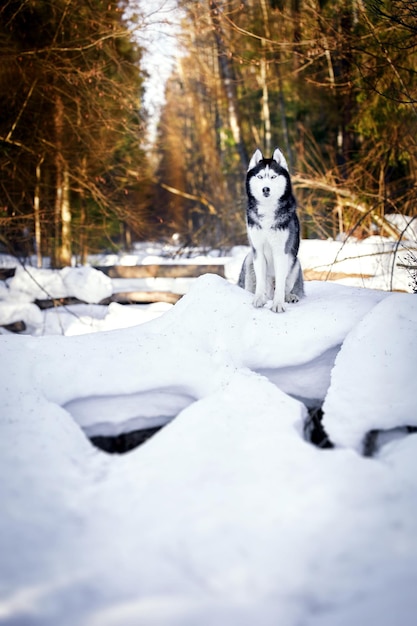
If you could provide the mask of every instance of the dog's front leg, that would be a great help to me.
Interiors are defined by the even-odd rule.
[[[286,278],[288,270],[289,258],[287,254],[275,254],[274,257],[275,290],[271,311],[279,313],[285,311],[285,290]]]
[[[253,302],[254,306],[258,308],[263,306],[266,303],[267,299],[266,293],[267,289],[267,285],[266,278],[267,271],[266,259],[264,255],[263,251],[255,251],[253,261],[256,280],[255,296]]]

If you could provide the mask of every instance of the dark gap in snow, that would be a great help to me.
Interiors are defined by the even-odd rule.
[[[11,278],[15,275],[16,269],[15,267],[11,268],[6,268],[2,267],[4,268],[0,268],[0,280],[8,280],[6,279]]]
[[[16,333],[20,333],[25,331],[27,327],[25,323],[22,319],[21,321],[17,321],[9,324],[5,324],[0,327],[4,328],[4,329],[9,332]]]
[[[122,454],[129,451],[143,443],[171,421],[183,410],[194,402],[195,398],[191,396],[182,388],[166,387],[124,394],[115,394],[91,396],[75,398],[67,402],[63,406],[82,430],[92,445],[108,453]]]
[[[329,438],[322,424],[323,412],[321,407],[308,408],[308,417],[304,425],[304,435],[307,441],[308,441],[322,449],[329,449],[334,448],[334,445]]]
[[[372,457],[376,455],[384,445],[396,439],[399,439],[413,433],[417,433],[417,427],[413,426],[406,426],[385,430],[380,430],[374,429],[368,432],[364,439],[363,450],[364,457]]]
[[[378,445],[377,443],[379,431],[377,430],[370,430],[365,437],[363,448],[363,452],[364,456],[368,457],[372,457],[378,449]]]
[[[106,436],[98,435],[89,437],[91,443],[101,450],[113,454],[122,454],[128,452],[142,444],[164,427],[162,425],[157,427],[142,429],[120,434],[115,436]]]
[[[417,432],[417,427],[413,426],[404,426],[386,430],[382,430],[374,429],[368,432],[365,437],[363,443],[362,454],[366,457],[373,457],[377,455],[384,446],[392,441],[400,439]],[[323,412],[319,406],[314,408],[308,408],[308,417],[304,425],[304,436],[307,441],[322,449],[331,449],[335,447],[326,432],[322,424]]]

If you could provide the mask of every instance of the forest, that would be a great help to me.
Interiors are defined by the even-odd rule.
[[[163,0],[158,4],[161,23],[180,18],[175,66],[167,82],[155,140],[149,145],[149,117],[144,104],[146,77],[144,62],[145,3],[109,0],[5,0],[0,9],[0,250],[23,258],[36,254],[39,267],[46,256],[54,268],[86,261],[89,252],[129,247],[134,240],[169,240],[174,234],[182,245],[224,248],[245,243],[244,178],[249,156],[257,146],[268,154],[278,145],[287,156],[293,178],[304,238],[366,237],[377,233],[400,239],[402,235],[386,217],[391,212],[417,217],[417,3],[399,0],[178,0],[176,16],[163,10]]]

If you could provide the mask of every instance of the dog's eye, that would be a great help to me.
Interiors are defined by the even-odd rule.
[[[278,176],[275,174],[271,174],[270,178],[273,179],[274,179]]]
[[[257,178],[262,179],[263,177],[263,175],[262,174],[258,174],[257,177]]]

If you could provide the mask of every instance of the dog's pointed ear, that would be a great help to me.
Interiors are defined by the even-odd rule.
[[[263,159],[263,155],[260,149],[258,148],[254,153],[251,158],[250,163],[249,161],[248,171],[252,169]]]
[[[272,158],[274,160],[282,167],[288,171],[289,171],[288,165],[286,160],[283,154],[279,148],[275,148]]]

